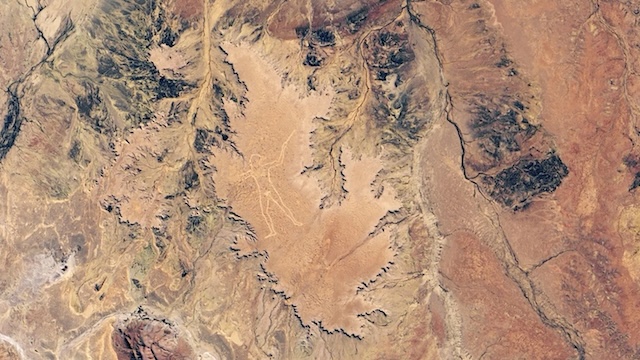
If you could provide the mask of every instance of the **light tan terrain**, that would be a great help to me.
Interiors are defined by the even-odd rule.
[[[627,1],[558,2],[543,0],[308,1],[94,0],[25,0],[0,3],[0,80],[5,90],[0,95],[0,294],[0,359],[630,359],[639,358],[640,234],[638,123],[638,20],[640,5]]]

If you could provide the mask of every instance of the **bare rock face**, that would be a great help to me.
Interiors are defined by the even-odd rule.
[[[25,0],[0,3],[0,182],[0,345],[0,359],[634,359],[639,357],[640,250],[640,183],[638,46],[640,6],[631,1],[470,0],[378,1]]]
[[[133,318],[127,319],[117,324],[112,335],[113,346],[119,360],[139,359],[146,360],[193,359],[194,355],[191,348],[185,339],[181,337],[175,326],[165,320],[158,320],[148,317],[141,309]]]

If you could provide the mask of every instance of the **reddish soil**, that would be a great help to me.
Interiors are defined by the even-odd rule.
[[[203,0],[175,0],[173,6],[175,13],[183,19],[187,20],[191,20],[202,15],[203,11]]]

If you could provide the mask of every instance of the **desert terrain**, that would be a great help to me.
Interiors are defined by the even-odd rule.
[[[307,1],[161,0],[9,0],[0,3],[0,120],[0,359],[218,359],[640,359],[640,123],[640,1],[463,0]]]

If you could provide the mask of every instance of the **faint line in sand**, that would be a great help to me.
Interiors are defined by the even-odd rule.
[[[278,235],[275,229],[273,219],[269,211],[270,205],[272,202],[281,209],[287,218],[296,226],[304,225],[296,219],[292,211],[285,203],[282,197],[273,182],[271,176],[271,170],[284,164],[284,159],[285,151],[289,143],[295,132],[295,129],[283,143],[281,147],[280,153],[277,159],[265,164],[261,164],[262,155],[258,154],[251,154],[249,162],[249,170],[241,175],[241,181],[245,180],[250,177],[253,179],[257,187],[261,214],[269,229],[269,234],[264,238],[269,238]],[[266,178],[268,182],[267,188],[264,192],[259,179]],[[267,200],[265,205],[263,201],[263,196]],[[271,193],[276,193],[277,199]],[[253,161],[256,157],[257,164]]]

